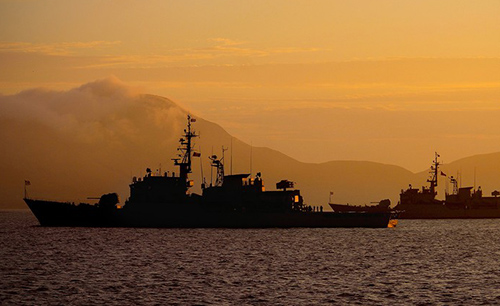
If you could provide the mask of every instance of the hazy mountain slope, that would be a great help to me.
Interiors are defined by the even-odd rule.
[[[0,177],[0,202],[3,207],[25,207],[22,201],[24,179],[30,180],[32,184],[29,188],[30,195],[43,198],[80,201],[89,196],[98,196],[105,192],[118,191],[124,198],[127,194],[128,185],[133,174],[140,174],[147,166],[151,167],[167,161],[175,152],[174,143],[181,131],[179,121],[186,116],[183,111],[167,99],[159,99],[134,93],[115,80],[110,79],[87,84],[66,92],[55,92],[35,89],[12,96],[0,96],[0,139],[2,146],[0,153],[0,166],[2,170]]]
[[[333,201],[337,203],[367,203],[385,198],[390,198],[394,201],[397,197],[398,191],[412,176],[411,172],[400,167],[371,162],[355,161],[335,161],[326,163],[314,164],[304,163],[288,158],[280,153],[269,149],[259,148],[253,162],[265,175],[265,179],[270,187],[275,188],[274,183],[284,178],[294,181],[297,188],[301,189],[308,203],[316,205],[327,205],[330,191],[334,192]]]
[[[12,96],[0,96],[0,141],[2,145],[0,152],[0,208],[25,208],[22,198],[25,179],[30,180],[29,196],[60,200],[85,201],[87,197],[95,197],[108,192],[117,191],[124,200],[128,195],[128,186],[133,176],[144,175],[147,166],[156,171],[177,171],[172,165],[171,158],[175,157],[178,140],[186,123],[187,112],[166,98],[137,93],[113,78],[90,83],[66,92],[56,92],[37,89],[23,92]],[[192,178],[196,181],[193,192],[200,192],[202,166],[204,176],[209,183],[211,175],[208,156],[212,154],[220,155],[222,146],[229,149],[225,154],[226,173],[251,173],[262,172],[267,191],[275,189],[275,183],[285,178],[296,182],[308,204],[327,205],[330,190],[334,192],[334,201],[361,204],[386,198],[397,201],[399,191],[410,183],[416,186],[425,183],[425,173],[414,174],[400,167],[370,162],[352,161],[339,161],[317,164],[300,162],[269,148],[253,148],[231,136],[220,126],[196,116],[197,120],[194,126],[201,136],[195,139],[196,149],[202,153],[202,159],[194,159]],[[466,159],[445,166],[454,172],[453,167],[462,169],[464,176],[470,165],[476,165],[479,180],[484,180],[484,190],[498,181],[499,153],[486,157]]]
[[[231,136],[218,125],[199,118],[195,125],[196,129],[201,133],[201,137],[196,140],[196,148],[201,148],[203,156],[204,175],[208,183],[210,179],[210,170],[207,156],[213,153],[220,156],[223,146],[228,149],[225,153],[226,174],[231,173],[231,153],[233,164],[232,169],[234,173],[250,173],[254,175],[258,172],[262,173],[267,190],[274,190],[276,182],[286,179],[296,182],[296,187],[302,190],[303,195],[308,203],[316,205],[327,205],[330,190],[334,192],[334,201],[356,203],[366,203],[384,198],[396,199],[400,188],[406,185],[406,182],[412,178],[413,173],[400,167],[370,162],[356,161],[340,161],[317,164],[313,164],[300,162],[280,152],[268,148],[252,147],[233,137],[231,146]],[[194,170],[194,178],[201,182],[199,166],[195,159]],[[196,187],[195,191],[200,192]]]

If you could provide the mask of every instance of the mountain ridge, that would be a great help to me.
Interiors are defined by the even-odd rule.
[[[175,157],[178,141],[186,122],[187,110],[168,98],[135,92],[124,84],[114,79],[106,79],[89,83],[65,92],[55,92],[36,89],[9,96],[0,96],[0,140],[5,146],[0,152],[0,185],[0,208],[26,208],[22,201],[24,180],[32,181],[27,191],[29,196],[58,200],[87,201],[87,197],[95,197],[108,192],[118,192],[123,200],[128,196],[128,185],[134,176],[144,175],[147,167],[159,172],[177,170],[172,166],[171,158]],[[425,181],[425,171],[414,173],[400,166],[369,161],[339,160],[316,163],[302,162],[272,148],[262,147],[253,147],[232,136],[221,126],[193,114],[197,120],[193,127],[202,134],[195,142],[195,150],[201,152],[203,158],[194,160],[192,177],[196,182],[192,192],[201,193],[202,171],[207,182],[212,178],[208,156],[213,154],[220,155],[222,146],[230,149],[225,156],[226,173],[262,173],[267,190],[273,190],[275,183],[283,179],[294,181],[308,204],[324,206],[327,210],[330,191],[334,193],[333,202],[340,203],[364,204],[388,198],[396,205],[400,189],[405,188],[410,184],[417,186]],[[462,167],[463,174],[469,176],[470,163],[476,164],[486,182],[482,189],[499,188],[500,156],[500,152],[464,158],[443,166],[443,171],[453,172],[458,167]],[[489,169],[479,160],[481,156],[488,156]]]

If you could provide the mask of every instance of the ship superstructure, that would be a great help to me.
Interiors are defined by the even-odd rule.
[[[404,190],[401,190],[400,197],[400,201],[398,206],[405,205],[441,205],[443,201],[436,200],[437,192],[436,188],[438,185],[438,176],[440,163],[438,159],[440,156],[436,151],[435,156],[429,172],[430,176],[427,181],[430,187],[422,186],[420,190],[419,188],[414,188],[410,185],[408,189]],[[402,210],[402,207],[396,207]]]
[[[192,123],[196,120],[189,115],[187,117],[187,127],[179,141],[180,145],[178,149],[178,157],[173,159],[174,165],[178,167],[179,173],[173,172],[170,176],[168,172],[158,175],[153,174],[150,168],[146,169],[146,175],[142,178],[133,177],[133,181],[130,185],[130,197],[125,206],[129,209],[133,207],[135,209],[138,205],[142,206],[161,205],[163,206],[174,205],[187,202],[189,197],[188,190],[194,185],[193,181],[189,179],[189,175],[192,171],[192,165],[193,143],[192,139],[199,136],[192,129]]]

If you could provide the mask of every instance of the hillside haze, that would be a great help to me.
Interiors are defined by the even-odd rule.
[[[154,172],[177,171],[172,165],[171,158],[176,157],[178,141],[186,124],[187,112],[169,99],[151,95],[145,95],[123,84],[119,80],[111,78],[86,84],[68,91],[59,92],[35,89],[8,96],[0,96],[0,140],[3,145],[0,154],[0,208],[27,208],[22,201],[24,180],[29,180],[28,195],[32,197],[57,200],[88,201],[86,197],[96,197],[109,192],[118,192],[123,202],[129,194],[128,185],[134,176],[143,176],[148,166]],[[398,166],[359,161],[336,161],[312,164],[298,161],[270,148],[252,147],[231,136],[221,126],[192,114],[197,120],[193,126],[201,137],[195,139],[195,149],[202,154],[201,159],[193,158],[193,173],[191,177],[196,182],[192,192],[201,192],[202,171],[207,182],[216,175],[210,170],[208,156],[214,154],[221,156],[222,147],[229,149],[225,152],[226,173],[262,173],[267,190],[274,190],[276,182],[286,179],[296,182],[296,188],[300,189],[307,203],[327,207],[330,192],[334,192],[333,201],[337,203],[365,204],[389,197],[395,205],[399,191],[410,183],[417,185],[425,184],[426,172],[415,174]],[[453,172],[461,168],[464,182],[470,167],[475,167],[478,179],[487,193],[490,188],[499,188],[500,153],[467,158],[444,166],[443,171]]]

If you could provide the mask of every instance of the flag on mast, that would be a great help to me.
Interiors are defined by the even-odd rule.
[[[27,199],[28,197],[27,190],[27,186],[31,185],[31,182],[29,180],[25,180],[24,183],[25,183],[24,190],[24,198]]]

